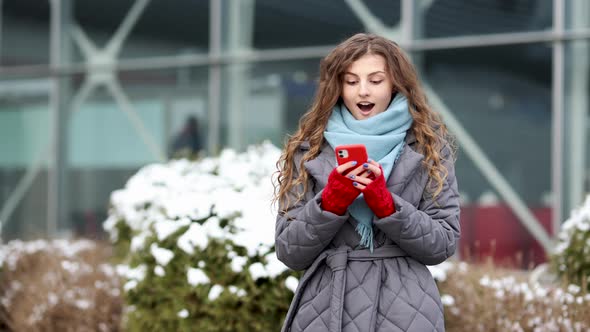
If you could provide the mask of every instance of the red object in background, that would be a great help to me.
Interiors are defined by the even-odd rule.
[[[486,206],[470,205],[462,207],[461,218],[461,239],[459,247],[461,258],[476,262],[485,262],[490,256],[494,263],[505,266],[528,268],[545,262],[547,258],[542,247],[522,224],[507,205],[499,204],[500,205]],[[531,210],[548,234],[552,235],[551,218],[551,207],[532,207]]]
[[[542,227],[544,228],[548,235],[552,237],[555,233],[553,229],[552,216],[552,207],[538,207],[531,210],[535,216],[540,222]],[[547,257],[543,248],[536,240],[533,240],[532,247],[533,258],[533,262],[537,265],[547,261]]]

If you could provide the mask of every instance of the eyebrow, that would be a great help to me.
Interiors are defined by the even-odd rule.
[[[370,76],[381,73],[384,74],[386,73],[383,71],[374,71],[376,72],[369,73],[368,76]],[[351,75],[359,77],[358,76],[358,75],[354,73],[350,72],[345,72],[345,75]]]

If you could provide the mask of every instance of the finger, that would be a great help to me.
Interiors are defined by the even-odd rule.
[[[380,167],[375,165],[372,163],[366,163],[362,165],[367,171],[367,172],[374,173],[376,177],[377,176],[380,176],[382,172]]]
[[[371,170],[367,169],[365,171],[358,175],[356,176],[359,177],[370,178],[374,175]]]
[[[356,176],[353,181],[357,182],[366,186],[366,185],[370,185],[369,184],[374,181],[373,180],[367,177],[363,176]]]
[[[353,181],[353,186],[358,189],[362,191],[363,190],[367,187],[366,186],[360,183],[355,181],[354,183]]]
[[[348,162],[343,164],[337,167],[336,170],[339,174],[343,174],[345,171],[355,166],[356,166],[357,162],[355,161],[350,161]]]
[[[359,166],[355,168],[346,174],[349,175],[357,176],[362,173],[366,170],[363,166],[364,165],[359,165]]]

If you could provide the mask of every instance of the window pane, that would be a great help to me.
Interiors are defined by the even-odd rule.
[[[565,9],[566,13],[565,18],[565,24],[567,29],[586,29],[590,27],[590,4],[588,1],[580,0],[565,0]]]
[[[94,236],[101,232],[100,224],[106,216],[110,193],[123,187],[128,178],[144,165],[174,156],[196,157],[201,147],[206,147],[208,130],[207,91],[208,72],[206,68],[192,68],[185,67],[172,70],[134,71],[118,73],[120,87],[108,88],[101,86],[92,91],[71,116],[69,143],[69,177],[68,198],[72,228],[77,235]],[[84,88],[84,81],[77,85],[71,98],[76,98]],[[196,127],[188,129],[187,123],[191,116],[196,120]]]
[[[564,88],[565,92],[564,117],[564,156],[563,160],[564,168],[564,195],[565,201],[563,214],[564,218],[568,218],[572,209],[579,207],[585,197],[590,191],[590,165],[589,161],[590,149],[588,130],[590,126],[589,110],[590,106],[589,97],[590,93],[589,82],[589,66],[588,55],[590,51],[590,42],[586,40],[579,40],[565,43],[565,67]]]
[[[1,236],[5,240],[20,238],[28,239],[43,236],[47,230],[47,224],[48,162],[50,119],[48,90],[50,86],[49,80],[17,80],[0,82],[3,86],[0,90],[0,132],[3,136],[0,140],[0,189]],[[29,171],[30,181],[25,180]]]
[[[481,0],[476,1],[464,0],[419,0],[416,4],[415,11],[416,15],[414,19],[416,26],[416,39],[447,37],[470,35],[489,34],[534,31],[552,29],[552,0],[515,1]]]
[[[191,53],[206,53],[208,49],[209,37],[209,0],[188,1],[184,0],[170,0],[168,1],[151,1],[144,7],[137,7],[139,14],[136,19],[128,21],[133,23],[129,32],[122,40],[121,51],[118,55],[119,58],[131,58],[176,55]],[[75,1],[75,17],[76,21],[91,41],[100,49],[107,45],[135,6],[141,2],[133,1],[87,1]],[[85,59],[85,55],[79,53],[80,59]]]
[[[49,26],[50,10],[49,1],[20,0],[18,1],[2,1],[0,7],[0,66],[10,66],[40,64],[49,64],[50,31]]]
[[[315,84],[319,68],[319,59],[268,62],[251,64],[243,72],[243,77],[239,74],[225,75],[222,91],[223,108],[222,117],[222,145],[240,148],[269,139],[277,146],[282,146],[284,137],[287,132],[293,133],[297,126],[299,119],[306,111],[310,105],[315,89]],[[236,88],[244,89],[242,97],[234,93]],[[231,82],[235,83],[237,79],[244,82],[239,84],[228,86]],[[231,101],[235,98],[244,98],[236,103]],[[227,65],[223,70],[230,71]],[[231,105],[239,105],[238,109]]]
[[[341,0],[314,1],[310,0],[291,1],[257,0],[255,12],[254,35],[254,47],[262,49],[270,48],[299,47],[321,45],[334,45],[354,34],[365,30],[362,22],[346,2]],[[400,0],[393,1],[363,1],[372,15],[387,27],[398,25],[400,20]]]
[[[416,54],[416,63],[422,68],[423,78],[433,89],[495,167],[519,197],[547,228],[550,224],[551,168],[551,48],[542,44],[432,51]],[[500,260],[514,257],[519,251],[523,256],[523,265],[539,261],[542,251],[494,189],[490,180],[478,169],[464,150],[460,149],[456,167],[456,172],[465,207],[462,222],[465,235],[462,239],[462,250],[469,248],[473,255],[493,255]]]

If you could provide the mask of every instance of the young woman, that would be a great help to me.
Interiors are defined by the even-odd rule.
[[[321,61],[318,91],[310,110],[302,117],[298,131],[288,140],[278,164],[279,172],[276,196],[280,209],[276,224],[276,252],[279,259],[293,270],[307,270],[301,279],[283,326],[284,331],[444,331],[443,309],[437,287],[426,265],[439,264],[454,254],[459,238],[459,196],[454,170],[454,151],[445,126],[428,105],[414,68],[407,56],[396,43],[375,35],[358,33],[342,43]],[[360,165],[350,162],[337,167],[334,146],[354,143],[365,144],[370,160]]]

